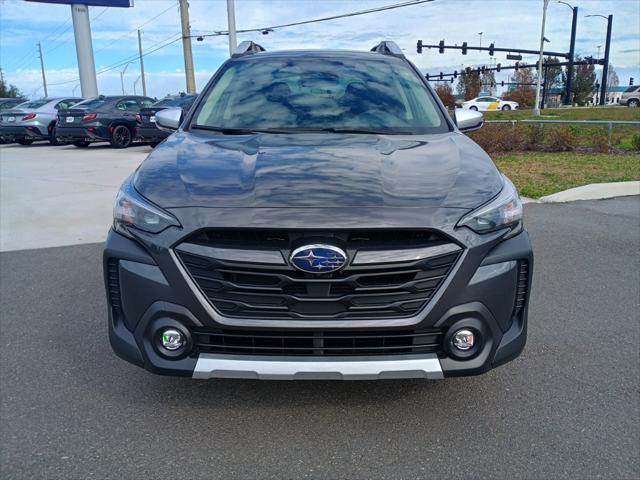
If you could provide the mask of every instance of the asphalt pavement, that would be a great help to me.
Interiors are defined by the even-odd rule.
[[[527,349],[520,358],[483,376],[432,381],[324,382],[271,382],[232,380],[195,381],[191,379],[156,376],[116,358],[108,345],[100,244],[0,253],[0,374],[2,427],[0,438],[1,478],[10,479],[272,478],[276,479],[333,478],[400,479],[438,478],[633,479],[640,477],[639,353],[640,335],[640,196],[606,200],[547,205],[526,205],[526,217],[536,257]]]

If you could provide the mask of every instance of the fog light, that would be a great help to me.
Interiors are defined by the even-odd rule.
[[[166,349],[170,351],[174,351],[180,349],[184,345],[185,341],[183,334],[179,331],[175,329],[167,329],[162,332],[161,341],[162,346]]]
[[[467,351],[474,347],[475,339],[474,333],[468,329],[462,329],[457,331],[453,335],[452,340],[453,346],[459,350],[463,351]]]

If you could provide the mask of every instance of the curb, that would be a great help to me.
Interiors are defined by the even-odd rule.
[[[522,203],[560,203],[584,200],[592,200],[605,199],[626,196],[640,195],[640,181],[630,181],[626,182],[618,182],[591,184],[573,188],[542,197],[538,200],[525,197],[521,197]]]

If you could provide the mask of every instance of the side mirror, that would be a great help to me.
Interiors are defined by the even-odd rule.
[[[169,108],[159,111],[155,115],[156,119],[156,123],[159,129],[170,132],[172,132],[178,129],[182,121],[183,115],[183,110],[177,107],[175,108]]]
[[[459,130],[464,133],[472,132],[478,130],[482,127],[484,122],[482,113],[472,110],[457,108],[454,111],[454,120]]]

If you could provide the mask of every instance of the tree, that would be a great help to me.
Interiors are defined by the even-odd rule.
[[[575,74],[573,91],[573,101],[579,105],[584,105],[592,101],[593,95],[596,90],[596,80],[595,65],[578,65],[575,69]],[[581,57],[577,57],[577,61],[581,61]]]
[[[19,89],[13,85],[8,85],[3,78],[0,78],[0,98],[19,98],[23,96]]]
[[[547,82],[546,84],[546,88],[549,89],[562,85],[563,73],[562,67],[558,66],[551,67],[546,67],[547,72],[546,77]],[[560,59],[556,57],[544,57],[544,64],[560,63]]]
[[[532,107],[535,102],[535,88],[532,84],[534,83],[534,76],[531,68],[519,68],[514,74],[512,78],[512,82],[520,85],[513,86],[503,97],[506,100],[518,102],[521,108]]]
[[[482,90],[489,93],[489,95],[494,95],[496,91],[496,84],[495,75],[494,71],[490,70],[485,70],[481,75]]]
[[[465,100],[469,100],[477,97],[481,91],[482,85],[480,75],[477,71],[465,70],[460,75],[456,89],[459,94],[463,95]]]
[[[435,86],[435,91],[438,96],[444,105],[449,108],[455,108],[455,100],[450,82],[440,82]]]

